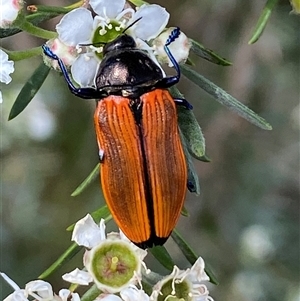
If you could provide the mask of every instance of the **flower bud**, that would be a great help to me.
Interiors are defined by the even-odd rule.
[[[179,37],[174,40],[168,47],[170,50],[175,59],[178,63],[184,63],[187,59],[189,55],[189,51],[191,47],[191,44],[187,36],[182,32],[181,31]],[[169,28],[156,38],[155,38],[153,42],[154,54],[157,56],[160,63],[167,63],[171,68],[173,65],[164,49],[165,44],[170,35],[174,28],[170,27],[172,28]]]

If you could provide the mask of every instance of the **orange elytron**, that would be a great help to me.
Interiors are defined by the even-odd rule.
[[[167,90],[157,89],[144,94],[140,98],[140,111],[132,111],[130,105],[131,99],[112,95],[98,102],[94,117],[95,126],[98,144],[104,155],[101,166],[101,179],[102,187],[107,204],[118,226],[130,240],[141,247],[145,247],[164,243],[177,223],[185,198],[187,178],[187,168],[178,131],[176,109],[174,101]]]

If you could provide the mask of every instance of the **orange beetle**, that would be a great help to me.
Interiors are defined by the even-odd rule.
[[[184,100],[173,99],[167,88],[177,83],[180,77],[180,68],[169,50],[168,45],[179,36],[180,32],[177,27],[171,34],[165,45],[165,49],[177,72],[176,76],[164,77],[160,68],[144,51],[137,49],[134,39],[128,35],[124,33],[113,41],[105,45],[103,52],[104,58],[100,65],[96,78],[96,89],[90,88],[75,88],[70,80],[63,64],[59,58],[44,45],[45,53],[58,61],[72,93],[83,98],[98,98],[94,119],[101,164],[101,182],[106,202],[118,226],[131,241],[140,247],[145,248],[155,245],[162,245],[169,237],[177,222],[184,203],[187,183],[187,166],[178,130],[176,106],[174,102],[179,102],[189,108],[189,104]]]

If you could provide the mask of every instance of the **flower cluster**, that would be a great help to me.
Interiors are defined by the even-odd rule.
[[[75,9],[64,16],[56,27],[58,35],[56,39],[48,41],[48,45],[54,53],[58,55],[71,70],[71,74],[73,78],[81,87],[94,86],[94,81],[102,56],[103,45],[112,41],[124,31],[135,39],[138,47],[147,51],[152,59],[156,62],[167,63],[171,66],[173,66],[163,48],[163,46],[169,35],[169,30],[163,32],[169,20],[169,13],[162,7],[156,4],[144,5],[135,9],[125,3],[125,0],[116,0],[112,2],[111,0],[90,0],[90,4],[96,16],[92,15],[91,11],[83,7]],[[178,62],[185,62],[189,54],[190,44],[188,39],[182,32],[180,38],[173,42],[171,49],[173,55]],[[55,68],[57,68],[57,63],[45,58],[45,61],[49,63]]]
[[[185,270],[181,270],[175,265],[171,274],[158,281],[154,286],[152,292],[147,293],[143,290],[142,279],[142,267],[146,275],[151,273],[143,261],[148,252],[140,249],[128,240],[121,231],[118,233],[112,232],[106,235],[105,230],[105,224],[103,218],[98,226],[89,214],[75,224],[72,238],[77,244],[86,248],[83,258],[84,270],[76,269],[62,276],[65,281],[80,285],[88,285],[93,282],[99,290],[96,300],[115,301],[158,301],[177,300],[200,301],[213,301],[204,282],[210,280],[204,270],[204,260],[200,257],[191,268]],[[42,301],[56,300],[57,301],[80,301],[79,295],[63,288],[57,296],[53,293],[51,285],[45,281],[39,280],[32,281],[25,285],[25,289],[21,289],[10,279],[3,273],[0,275],[16,290],[3,301],[27,301],[29,296],[33,297],[37,300]]]
[[[79,7],[72,10],[64,15],[56,27],[56,37],[49,40],[46,43],[55,54],[58,55],[70,70],[73,79],[82,87],[90,87],[94,86],[94,80],[100,63],[103,57],[102,53],[103,45],[114,40],[124,31],[135,39],[138,48],[142,49],[148,52],[149,56],[160,66],[159,63],[166,63],[173,66],[165,52],[163,46],[169,35],[169,30],[165,29],[169,19],[169,13],[161,6],[154,4],[145,4],[139,7],[132,8],[125,0],[90,0],[89,4],[93,11],[83,7]],[[23,12],[23,1],[5,0],[1,2],[0,9],[1,13],[0,20],[0,29],[8,28],[12,26],[17,22],[18,18]],[[171,46],[172,53],[178,63],[185,62],[189,54],[190,46],[189,39],[181,32],[180,38],[174,41]],[[0,50],[0,62],[2,67],[0,71],[0,81],[7,84],[12,80],[8,75],[14,71],[13,62],[8,60],[8,56],[4,51]],[[45,56],[44,62],[55,69],[59,70],[57,62],[52,60]],[[2,101],[2,97],[0,93],[0,101]]]
[[[82,270],[76,269],[70,273],[63,275],[63,279],[72,283],[83,285],[87,285],[91,282],[95,283],[99,289],[105,292],[112,293],[117,292],[129,286],[138,284],[141,280],[142,274],[141,275],[142,266],[146,267],[143,261],[148,252],[141,249],[136,246],[127,239],[122,232],[118,233],[109,233],[106,238],[105,229],[105,224],[103,218],[100,222],[99,227],[93,220],[89,214],[76,223],[73,233],[72,238],[77,244],[86,248],[83,260],[84,265],[86,270]]]
[[[31,281],[26,284],[25,289],[22,289],[12,280],[4,273],[0,273],[2,277],[14,290],[14,292],[5,298],[3,301],[29,301],[30,296],[36,300],[43,301],[80,301],[80,296],[76,293],[74,293],[67,289],[61,289],[58,295],[54,294],[51,284],[45,281],[41,280],[37,280]]]

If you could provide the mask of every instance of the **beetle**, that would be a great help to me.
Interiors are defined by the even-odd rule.
[[[179,66],[168,47],[180,34],[179,28],[175,28],[166,42],[164,48],[176,71],[176,76],[164,77],[162,70],[146,53],[138,48],[133,38],[125,33],[120,34],[115,40],[106,44],[103,49],[103,59],[100,64],[95,80],[95,88],[75,88],[61,59],[52,52],[47,45],[43,45],[44,53],[53,59],[57,60],[71,92],[79,97],[87,99],[97,99],[94,121],[101,165],[100,170],[100,177],[105,200],[117,225],[132,242],[142,248],[146,248],[165,243],[178,221],[185,199],[187,183],[187,165],[179,134],[177,119],[176,103],[183,105],[189,109],[190,105],[186,100],[173,98],[167,89],[179,82],[180,76]]]

